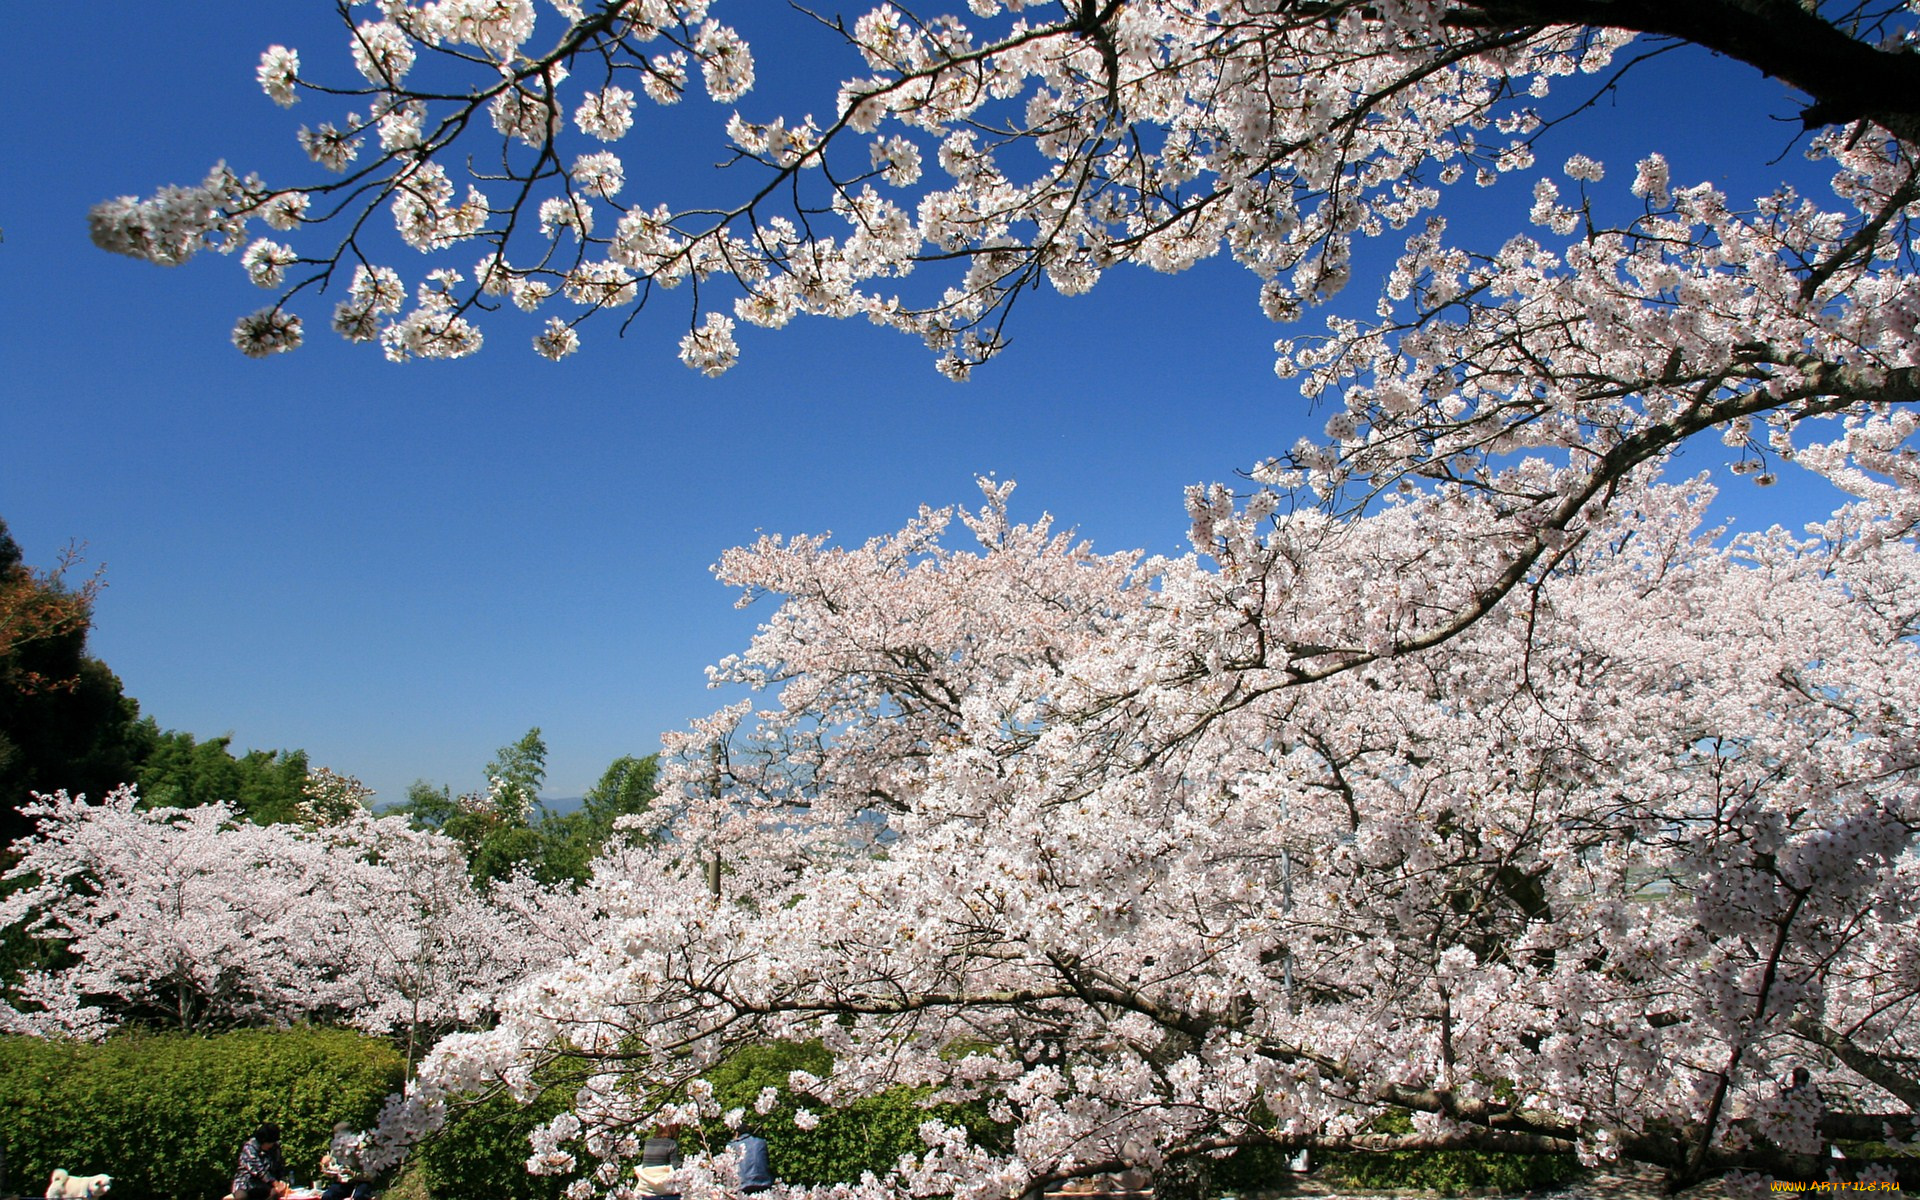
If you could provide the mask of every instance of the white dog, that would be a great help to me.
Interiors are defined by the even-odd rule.
[[[112,1181],[109,1175],[74,1176],[63,1169],[55,1169],[52,1173],[45,1195],[45,1200],[99,1200],[109,1191]]]

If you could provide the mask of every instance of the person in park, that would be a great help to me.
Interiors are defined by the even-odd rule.
[[[242,1146],[232,1184],[232,1200],[274,1200],[285,1195],[289,1188],[286,1178],[286,1166],[281,1152],[279,1127],[271,1123],[263,1123]]]
[[[1272,364],[1319,426],[1290,444],[1246,446],[1232,482],[1190,487],[1186,554],[1099,554],[1045,518],[1016,520],[1009,485],[985,480],[979,509],[930,508],[860,546],[770,535],[721,557],[718,576],[779,608],[712,678],[754,694],[666,737],[660,794],[677,798],[672,836],[608,863],[593,942],[510,995],[484,1036],[442,1041],[382,1125],[388,1154],[434,1132],[456,1093],[588,1071],[595,1086],[536,1136],[536,1164],[594,1192],[633,1163],[631,1138],[742,1044],[823,1039],[836,1057],[830,1080],[801,1080],[830,1105],[909,1086],[984,1105],[1004,1134],[988,1143],[930,1115],[911,1154],[855,1195],[1038,1195],[1076,1177],[1267,1150],[1483,1150],[1655,1163],[1675,1190],[1724,1174],[1777,1172],[1836,1139],[1907,1145],[1920,1128],[1920,4],[1902,0],[979,0],[936,14],[881,3],[810,26],[847,44],[847,66],[804,111],[759,104],[749,41],[707,0],[344,3],[334,63],[275,44],[256,66],[266,97],[293,106],[310,178],[269,181],[220,164],[201,183],[104,201],[90,218],[97,245],[166,266],[218,249],[274,298],[231,331],[244,355],[295,351],[312,315],[392,359],[466,357],[508,332],[552,360],[646,304],[681,304],[683,363],[717,376],[739,361],[737,332],[859,317],[915,337],[956,381],[1008,352],[1013,305],[1041,288],[1076,297],[1125,264],[1171,273],[1226,256],[1247,271],[1245,300],[1278,324]],[[1775,138],[1745,164],[1798,163],[1738,195],[1669,162],[1671,129],[1578,140],[1690,45],[1777,81]],[[711,197],[663,157],[648,111],[706,93],[730,164]],[[1729,530],[1713,507],[1717,485],[1770,488],[1794,470],[1825,495],[1777,529]],[[1497,206],[1521,186],[1507,230],[1447,223]],[[1333,309],[1367,261],[1380,261],[1377,295]],[[1825,1102],[1780,1097],[1779,1079],[1803,1064]],[[1211,417],[1173,390],[1168,421]],[[1085,353],[1129,353],[1122,333]]]
[[[735,1160],[738,1181],[742,1191],[751,1194],[769,1190],[776,1182],[771,1168],[767,1141],[752,1129],[743,1126],[727,1146],[727,1151]]]
[[[656,1197],[660,1200],[678,1200],[679,1193],[669,1189],[669,1180],[681,1164],[682,1159],[679,1138],[680,1127],[672,1123],[663,1123],[644,1141],[640,1162],[635,1168],[636,1190],[639,1194]]]
[[[320,1162],[320,1175],[328,1181],[322,1191],[320,1200],[371,1200],[373,1189],[371,1183],[360,1178],[359,1164],[361,1140],[349,1123],[343,1121],[334,1125],[329,1145]]]

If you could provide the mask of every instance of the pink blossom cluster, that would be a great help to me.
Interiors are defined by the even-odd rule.
[[[10,1032],[95,1036],[131,1014],[187,1028],[334,1019],[371,1032],[428,1035],[489,1019],[502,993],[530,971],[576,949],[592,934],[594,916],[578,896],[518,877],[484,893],[473,886],[458,845],[440,835],[410,830],[404,818],[369,816],[357,780],[322,771],[308,789],[317,824],[264,826],[238,820],[224,804],[182,809],[141,807],[135,789],[122,787],[96,804],[62,792],[40,798],[22,810],[39,821],[39,833],[15,844],[17,859],[4,877],[14,887],[0,904],[0,923],[61,944],[73,964],[27,977],[19,1007],[0,1006],[0,1023]]]
[[[1260,461],[1255,480],[1340,509],[1447,480],[1498,497],[1517,569],[1563,546],[1624,474],[1694,437],[1717,436],[1735,451],[1734,470],[1765,486],[1797,462],[1905,517],[1912,426],[1893,412],[1920,392],[1912,222],[1920,210],[1920,115],[1895,85],[1879,108],[1840,121],[1825,110],[1864,103],[1869,70],[1901,73],[1916,22],[1909,8],[1883,18],[1875,41],[1836,15],[1713,18],[1670,29],[1700,2],[1608,8],[1618,25],[1565,25],[1534,0],[1490,5],[1134,2],[1053,12],[982,1],[968,15],[922,15],[887,3],[836,25],[857,76],[842,80],[829,118],[733,111],[718,132],[753,182],[736,194],[667,204],[644,194],[645,106],[681,100],[697,70],[709,99],[736,106],[755,79],[750,47],[701,0],[389,0],[368,20],[343,10],[353,76],[325,82],[293,48],[269,47],[257,69],[269,99],[349,105],[299,138],[330,178],[279,188],[218,166],[203,184],[100,204],[91,220],[100,246],[166,264],[217,246],[280,299],[236,324],[235,345],[259,357],[303,342],[302,294],[334,294],[333,329],[394,359],[462,357],[480,350],[487,326],[532,318],[535,352],[557,361],[577,353],[590,319],[690,285],[681,361],[710,376],[737,364],[748,327],[780,329],[800,315],[865,318],[921,338],[946,373],[960,379],[1001,350],[1010,306],[1031,285],[1077,296],[1122,263],[1171,272],[1225,253],[1245,267],[1264,312],[1289,324],[1348,287],[1360,240],[1403,241],[1370,321],[1341,316],[1276,342],[1276,370],[1328,408],[1323,433]],[[1636,32],[1686,36],[1808,89],[1806,153],[1830,173],[1825,197],[1785,185],[1757,199],[1675,179],[1658,153],[1630,165],[1575,152],[1555,168],[1534,160],[1547,102],[1612,69]],[[1532,178],[1531,225],[1495,247],[1454,245],[1444,215],[1451,190],[1517,173]],[[1844,98],[1767,50],[1780,37],[1800,50],[1852,54]]]
[[[1428,638],[1508,557],[1497,502],[1453,487],[1350,520],[1194,506],[1211,557],[1102,556],[1045,520],[1014,523],[1007,485],[986,483],[980,511],[926,510],[899,533],[854,547],[770,536],[719,564],[726,582],[777,601],[749,650],[714,671],[758,693],[670,738],[666,785],[682,806],[670,840],[603,859],[592,886],[607,922],[584,950],[512,992],[491,1029],[442,1041],[383,1127],[395,1148],[435,1127],[453,1095],[528,1080],[556,1056],[588,1071],[573,1109],[536,1137],[531,1167],[572,1176],[575,1195],[628,1198],[637,1133],[658,1119],[723,1116],[691,1083],[741,1043],[821,1037],[837,1056],[833,1075],[790,1080],[810,1114],[897,1085],[929,1086],[935,1099],[981,1101],[1012,1133],[1000,1151],[930,1117],[919,1154],[836,1195],[1005,1197],[1085,1174],[1163,1165],[1235,1146],[1474,1146],[1634,1157],[1698,1175],[1817,1145],[1838,1118],[1909,1133],[1920,1012],[1919,657],[1911,638],[1920,556],[1907,540],[1867,537],[1864,501],[1816,536],[1775,531],[1728,540],[1702,523],[1711,487],[1649,484],[1638,472],[1602,517],[1469,625]],[[696,1156],[684,1176],[690,1194],[722,1195],[725,1164]],[[1387,1110],[1414,1116],[1410,1135],[1373,1132]]]

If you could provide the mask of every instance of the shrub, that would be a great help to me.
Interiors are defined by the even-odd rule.
[[[493,1200],[557,1200],[568,1180],[564,1176],[534,1176],[527,1171],[531,1130],[559,1115],[573,1095],[570,1087],[549,1087],[535,1103],[523,1106],[503,1095],[454,1109],[446,1125],[418,1148],[414,1156],[419,1181],[431,1197],[458,1198],[485,1196]]]
[[[346,1031],[300,1028],[291,1030],[248,1030],[211,1037],[129,1031],[96,1045],[16,1037],[0,1038],[0,1144],[4,1144],[11,1188],[32,1194],[55,1168],[113,1175],[115,1200],[198,1200],[226,1193],[241,1142],[264,1120],[281,1125],[286,1158],[297,1178],[311,1178],[335,1121],[371,1124],[385,1096],[403,1083],[404,1060],[389,1044]]]
[[[749,1125],[767,1140],[772,1169],[782,1182],[811,1185],[858,1181],[864,1171],[884,1175],[903,1154],[920,1154],[926,1147],[918,1135],[919,1124],[930,1118],[965,1126],[977,1141],[991,1141],[998,1132],[978,1105],[923,1105],[931,1089],[899,1087],[836,1108],[791,1095],[787,1085],[789,1072],[800,1069],[824,1078],[832,1072],[832,1056],[819,1041],[770,1043],[743,1048],[706,1075],[722,1108],[746,1107]],[[780,1096],[777,1105],[764,1116],[753,1113],[753,1104],[763,1088],[774,1087]],[[731,1136],[722,1124],[715,1123],[701,1132],[710,1147],[719,1149]],[[818,1126],[809,1131],[796,1128],[793,1115],[804,1106],[819,1116]]]
[[[768,1115],[751,1117],[751,1124],[767,1139],[772,1167],[783,1182],[811,1184],[857,1181],[863,1172],[885,1173],[904,1154],[924,1150],[917,1127],[930,1117],[965,1125],[977,1139],[993,1139],[996,1129],[975,1106],[921,1105],[929,1089],[897,1088],[837,1109],[792,1096],[787,1085],[789,1072],[802,1069],[824,1077],[832,1070],[832,1057],[818,1041],[766,1043],[739,1051],[707,1075],[723,1108],[751,1107],[763,1087],[775,1087],[781,1100]],[[420,1145],[396,1191],[441,1199],[485,1195],[502,1200],[558,1200],[568,1180],[565,1176],[531,1176],[526,1170],[530,1131],[562,1112],[574,1092],[570,1086],[554,1082],[533,1104],[522,1106],[503,1095],[456,1108],[444,1128]],[[688,1150],[700,1143],[716,1151],[733,1136],[721,1122],[683,1135]],[[821,1120],[815,1130],[801,1131],[792,1121],[799,1107],[812,1107]]]
[[[1341,1187],[1388,1190],[1428,1190],[1451,1196],[1479,1188],[1511,1193],[1560,1184],[1577,1177],[1582,1172],[1575,1155],[1544,1155],[1466,1150],[1317,1152],[1311,1157],[1318,1179]],[[1249,1146],[1219,1160],[1197,1159],[1183,1165],[1188,1175],[1199,1174],[1200,1193],[1267,1191],[1288,1176],[1291,1153],[1272,1146]],[[1376,1133],[1406,1133],[1412,1131],[1412,1122],[1403,1112],[1378,1116],[1369,1127]],[[1169,1191],[1156,1180],[1156,1192]]]
[[[1477,1188],[1511,1193],[1560,1184],[1576,1177],[1582,1172],[1575,1155],[1545,1155],[1467,1150],[1344,1152],[1325,1155],[1319,1174],[1329,1182],[1354,1187],[1389,1189],[1425,1189],[1452,1196]]]

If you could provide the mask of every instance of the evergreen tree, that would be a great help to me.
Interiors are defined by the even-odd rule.
[[[20,548],[0,521],[0,847],[32,831],[17,810],[33,791],[50,792],[62,788],[96,797],[135,777],[136,767],[148,748],[151,729],[138,721],[138,703],[124,694],[121,682],[103,663],[85,653],[92,599],[99,586],[98,574],[77,589],[67,586],[63,575],[74,560],[70,554],[57,569],[42,573],[27,567]]]
[[[179,731],[160,732],[150,717],[144,724],[150,748],[137,776],[142,802],[151,807],[189,807],[224,802],[251,821],[262,824],[300,820],[308,771],[307,754],[302,750],[249,750],[237,758],[231,751],[232,734],[197,741],[192,734]]]
[[[546,817],[539,826],[542,837],[542,856],[535,872],[545,883],[568,879],[583,883],[590,875],[590,864],[613,834],[615,819],[647,811],[657,793],[658,757],[624,755],[614,761],[585,796],[580,810]]]
[[[617,817],[647,810],[656,792],[657,756],[622,756],[610,765],[576,811],[557,814],[546,809],[537,796],[546,774],[547,747],[537,726],[519,740],[498,750],[485,769],[490,784],[487,793],[452,794],[450,787],[418,780],[408,788],[407,799],[396,811],[407,816],[416,829],[440,831],[462,845],[475,880],[503,880],[523,868],[544,883],[586,880],[590,865],[611,834]]]

